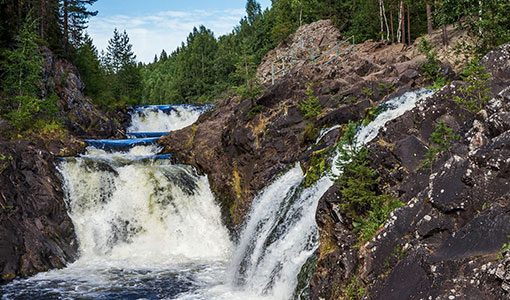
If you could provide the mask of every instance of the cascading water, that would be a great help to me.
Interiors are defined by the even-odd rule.
[[[153,106],[149,105],[135,108],[132,118],[131,126],[127,129],[128,135],[132,134],[136,137],[142,137],[140,133],[149,133],[168,132],[178,130],[193,124],[205,110],[206,110],[211,106],[205,105],[201,106],[187,105],[183,105]]]
[[[243,288],[272,299],[291,299],[297,283],[297,275],[304,264],[318,246],[318,229],[315,222],[315,214],[318,202],[322,195],[334,184],[333,179],[328,174],[317,181],[313,186],[306,188],[300,187],[305,177],[300,167],[296,165],[267,188],[254,200],[248,221],[241,235],[241,240],[234,254],[233,262],[230,269],[231,281]],[[395,119],[414,107],[418,101],[433,94],[430,90],[423,89],[413,92],[409,92],[399,97],[391,99],[385,103],[386,110],[378,115],[376,119],[358,132],[356,138],[356,143],[360,145],[369,143],[378,133],[388,121]],[[338,155],[333,159],[331,172],[333,176],[338,176],[341,170],[337,168]]]
[[[158,155],[159,149],[149,137],[192,124],[204,109],[185,107],[152,107],[137,108],[132,115],[133,123],[128,130],[132,137],[145,138],[132,143],[125,141],[88,141],[95,147],[89,147],[85,154],[62,162],[59,168],[63,178],[70,217],[75,225],[80,251],[80,259],[66,268],[39,274],[27,280],[18,280],[0,288],[2,299],[25,298],[62,299],[223,299],[292,299],[297,283],[297,275],[306,261],[318,247],[318,230],[315,221],[317,202],[334,182],[327,174],[311,187],[303,188],[304,175],[298,164],[277,179],[255,198],[238,245],[233,249],[227,231],[221,222],[220,211],[209,188],[207,177],[197,175],[191,167],[173,163],[164,155]],[[431,94],[426,89],[405,94],[386,103],[386,109],[375,120],[358,132],[357,143],[365,144],[375,137],[386,122],[399,116],[413,107],[417,101]],[[334,157],[332,165],[333,176],[339,174]]]

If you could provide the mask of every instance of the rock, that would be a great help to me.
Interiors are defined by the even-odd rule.
[[[108,138],[123,135],[120,125],[121,122],[115,122],[112,117],[97,109],[84,94],[84,84],[80,77],[78,70],[75,66],[65,59],[56,57],[47,47],[42,47],[42,52],[45,59],[42,74],[44,84],[43,89],[43,95],[48,96],[55,91],[59,99],[57,104],[65,117],[64,122],[67,128],[76,136],[86,138]]]
[[[447,260],[457,260],[462,258],[479,256],[498,252],[503,244],[508,241],[508,232],[510,232],[510,209],[499,205],[492,206],[476,217],[454,235],[447,239],[430,257],[430,263]]]
[[[413,135],[410,136],[398,141],[395,145],[393,152],[401,163],[407,170],[412,171],[417,169],[421,165],[421,161],[427,152],[427,149],[424,144]]]
[[[27,276],[54,268],[60,268],[77,258],[78,246],[74,232],[74,227],[68,215],[63,197],[62,184],[54,167],[57,163],[53,155],[48,152],[45,148],[33,143],[24,140],[12,141],[0,140],[0,185],[2,189],[0,193],[0,282],[9,281],[19,276]]]
[[[313,286],[321,287],[312,291],[312,299],[317,295],[327,299],[328,284],[341,284],[340,291],[347,286],[345,281],[334,282],[329,277],[344,278],[345,274],[356,277],[364,283],[366,299],[510,299],[510,276],[507,271],[510,259],[505,258],[495,264],[495,260],[504,243],[508,243],[510,217],[508,208],[510,180],[510,121],[508,64],[505,58],[510,48],[506,45],[489,53],[481,62],[495,75],[492,81],[492,92],[495,96],[484,110],[474,115],[459,107],[453,100],[459,88],[466,85],[461,81],[455,81],[419,103],[417,107],[389,123],[368,146],[371,154],[371,167],[377,170],[381,181],[379,186],[388,193],[399,197],[406,205],[394,211],[373,239],[361,246],[357,252],[358,264],[354,271],[341,270],[322,254],[323,248],[319,248],[319,259]],[[322,239],[339,241],[353,233],[344,214],[333,201],[319,205],[316,217]],[[427,148],[437,146],[428,140],[440,120],[446,123],[461,138],[452,140],[448,150],[438,154],[431,167],[421,168]],[[400,81],[410,84],[416,75],[411,67],[417,60],[396,65]],[[353,94],[360,85],[353,88],[347,92]],[[339,226],[346,231],[335,231]],[[445,69],[445,74],[455,75]]]

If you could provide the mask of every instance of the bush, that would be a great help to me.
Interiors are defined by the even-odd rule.
[[[342,169],[342,174],[336,179],[342,195],[342,202],[340,206],[348,217],[351,218],[355,233],[358,237],[360,243],[368,241],[386,221],[393,210],[403,205],[398,199],[383,193],[379,189],[379,181],[378,172],[370,167],[369,152],[365,146],[359,146],[355,144],[356,125],[350,122],[344,131],[344,136],[339,144],[340,158],[339,165]]]
[[[423,73],[424,77],[428,80],[434,82],[432,87],[435,89],[438,89],[445,85],[446,85],[446,80],[443,76],[440,71],[441,66],[440,62],[437,58],[437,51],[435,48],[434,44],[433,44],[424,38],[422,38],[419,43],[418,48],[419,51],[426,56],[427,60],[426,62],[421,63],[420,68]]]
[[[319,103],[319,101],[318,97],[314,96],[312,90],[309,85],[307,89],[306,94],[308,97],[308,99],[300,101],[298,105],[301,110],[303,113],[305,118],[314,118],[318,116],[321,112],[322,111],[322,107]]]
[[[317,182],[324,173],[326,170],[326,157],[324,153],[324,151],[322,151],[318,153],[314,153],[311,159],[310,165],[307,170],[306,172],[305,183],[305,187],[307,187],[311,186]]]
[[[314,143],[317,138],[319,135],[319,131],[317,127],[315,126],[314,122],[308,121],[305,126],[305,131],[303,137],[303,142],[304,144],[309,143]]]
[[[460,135],[456,134],[453,134],[453,129],[449,128],[442,120],[436,125],[435,129],[428,140],[438,146],[429,146],[427,154],[426,152],[425,157],[421,162],[425,165],[421,168],[425,168],[427,167],[432,168],[433,163],[435,162],[440,154],[446,151],[448,151],[448,147],[450,147],[453,141],[460,139]]]
[[[485,67],[481,65],[479,59],[474,58],[460,74],[461,78],[466,82],[466,86],[459,88],[460,96],[454,96],[454,101],[462,107],[473,113],[476,113],[485,108],[486,105],[490,98],[490,89],[491,91],[490,83],[491,73],[485,71]]]
[[[247,86],[249,85],[244,84],[235,88],[235,92],[240,96],[241,100],[250,99],[254,99],[263,94],[264,93],[264,89],[257,85],[253,87]]]

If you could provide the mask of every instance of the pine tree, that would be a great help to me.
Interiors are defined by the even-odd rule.
[[[35,119],[48,115],[52,116],[56,111],[55,103],[49,99],[40,99],[40,95],[41,75],[43,63],[43,57],[36,42],[38,38],[37,31],[37,22],[28,14],[16,38],[15,48],[6,50],[4,54],[6,59],[1,64],[4,74],[2,83],[2,87],[9,97],[8,102],[2,105],[2,113],[10,122],[14,126],[21,131],[33,126]]]
[[[86,34],[83,41],[82,45],[78,48],[75,63],[79,70],[82,79],[85,85],[85,94],[93,98],[93,99],[97,99],[105,87],[104,84],[104,74],[101,68],[97,50],[93,43],[92,39]]]
[[[92,17],[97,15],[98,11],[88,11],[86,6],[94,4],[97,0],[62,0],[62,16],[63,32],[66,45],[69,43],[75,46],[79,45],[83,39],[82,32],[87,28],[88,18]]]

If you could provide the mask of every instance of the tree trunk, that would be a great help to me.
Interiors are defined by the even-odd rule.
[[[406,43],[406,36],[405,19],[405,7],[403,1],[401,1],[401,7],[400,11],[401,15],[400,17],[401,21],[401,27],[402,37],[401,41],[402,43]]]
[[[41,7],[41,12],[40,31],[40,35],[41,39],[45,40],[46,22],[46,0],[41,0],[40,9]]]
[[[427,23],[427,31],[429,35],[432,34],[433,30],[432,19],[431,6],[427,1],[426,5]]]
[[[385,1],[381,0],[382,4],[383,15],[385,23],[386,31],[387,32],[386,36],[386,40],[390,41],[389,40],[390,36],[390,29],[388,23],[387,14],[386,16],[386,11],[385,7],[384,2]]]
[[[446,47],[448,43],[448,36],[447,32],[446,25],[442,25],[442,33],[443,45]]]
[[[411,31],[410,14],[410,5],[407,5],[407,13],[408,29],[408,35],[407,33],[408,39],[408,44],[411,45]]]
[[[390,16],[391,30],[391,34],[392,42],[395,42],[394,30],[393,15],[391,8],[390,6]]]
[[[398,20],[397,38],[397,42],[400,43],[402,42],[402,29],[403,17],[402,19],[403,11],[402,13],[403,7],[403,0],[401,0],[399,5]]]
[[[380,13],[379,11],[380,21],[380,26],[381,38],[381,42],[384,38],[384,28],[383,17],[383,13],[382,0],[379,0],[379,7]]]

